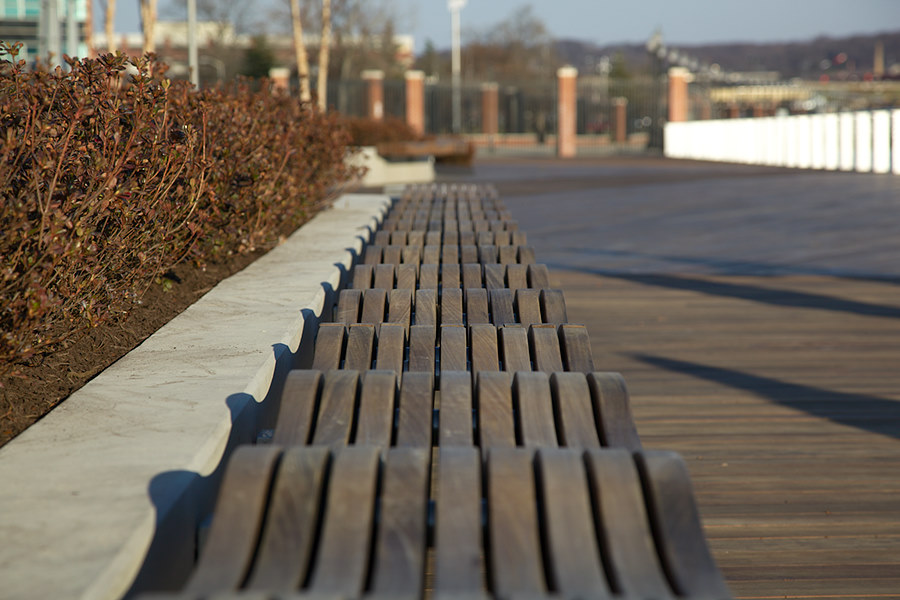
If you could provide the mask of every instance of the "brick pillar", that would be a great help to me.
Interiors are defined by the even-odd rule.
[[[269,71],[269,77],[272,83],[272,89],[287,93],[289,92],[289,87],[290,69],[283,67],[272,67]]]
[[[492,136],[496,135],[499,131],[499,117],[498,106],[499,102],[498,85],[490,82],[482,84],[481,89],[482,115],[482,133]]]
[[[627,140],[627,108],[628,102],[627,98],[621,97],[612,98],[613,110],[613,141],[616,143],[625,143]]]
[[[689,70],[682,67],[671,67],[668,73],[668,122],[682,122],[688,120],[689,110],[689,105],[688,84],[691,78]]]
[[[411,70],[405,72],[406,112],[406,123],[419,135],[423,135],[425,130],[424,93],[424,71]]]
[[[557,156],[562,157],[573,157],[576,153],[577,70],[571,66],[561,67],[557,72],[558,84],[558,119],[557,142]]]
[[[379,121],[383,120],[384,114],[384,94],[383,85],[384,73],[380,70],[366,70],[362,72],[362,78],[366,82],[367,98],[367,116],[372,119]]]
[[[754,118],[758,118],[766,116],[766,109],[762,104],[758,103],[754,103],[752,107],[752,115]]]
[[[710,120],[712,117],[712,103],[708,99],[704,99],[701,104],[701,113],[700,120]]]
[[[728,108],[728,118],[733,119],[741,118],[741,111],[740,106],[736,103],[731,103]]]

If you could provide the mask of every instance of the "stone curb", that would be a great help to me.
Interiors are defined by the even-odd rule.
[[[190,568],[193,558],[197,520],[210,508],[220,464],[231,446],[250,440],[259,426],[274,418],[277,407],[266,396],[276,397],[286,371],[307,361],[316,327],[352,265],[391,204],[388,195],[343,195],[332,208],[319,214],[278,247],[214,289],[0,450],[0,595],[7,599],[44,598],[117,598],[127,593],[134,579],[178,578],[183,574],[155,568],[164,563]]]

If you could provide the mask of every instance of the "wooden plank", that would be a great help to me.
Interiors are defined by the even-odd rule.
[[[591,392],[595,416],[595,421],[599,427],[601,442],[604,446],[623,448],[633,451],[638,451],[643,448],[635,426],[625,381],[619,373],[589,373],[587,379]]]
[[[401,254],[403,246],[395,245],[388,245],[383,250],[381,263],[386,264],[399,265],[401,262]]]
[[[401,250],[401,263],[405,265],[418,266],[423,256],[423,250],[421,246],[404,246]]]
[[[567,371],[586,373],[594,372],[594,365],[589,336],[586,328],[582,325],[576,325],[562,324],[559,329],[559,335],[563,359]]]
[[[535,264],[535,253],[533,247],[527,246],[518,246],[518,264]]]
[[[528,264],[528,279],[530,288],[539,289],[546,289],[550,287],[549,278],[549,271],[546,265],[542,264]]]
[[[223,482],[216,503],[212,525],[198,563],[184,589],[191,594],[202,595],[222,591],[238,589],[242,584],[251,566],[264,518],[271,480],[282,452],[281,446],[240,446],[234,452],[226,467]]]
[[[324,374],[319,410],[312,441],[313,445],[346,446],[350,441],[350,437],[353,424],[356,401],[358,378],[358,371],[333,370]]]
[[[422,264],[439,264],[441,260],[440,252],[441,248],[440,246],[433,246],[429,245],[424,247],[422,255]]]
[[[423,230],[418,230],[416,231],[409,231],[406,243],[410,246],[414,246],[421,247],[425,245],[426,232]]]
[[[505,246],[498,246],[499,256],[499,262],[504,265],[517,264],[518,259],[517,252],[517,247],[515,246],[503,245]]]
[[[474,264],[479,262],[478,257],[478,248],[474,245],[460,245],[460,264]]]
[[[371,288],[374,270],[374,265],[370,264],[359,264],[354,267],[351,288],[359,290]]]
[[[482,246],[478,246],[478,260],[483,264],[498,263],[498,258],[497,247],[493,245],[486,245]]]
[[[365,249],[364,264],[369,265],[382,264],[383,246],[370,245]]]
[[[425,234],[425,238],[424,245],[441,245],[442,241],[442,233],[439,231],[427,231]],[[452,242],[444,241],[444,243],[456,243]]]
[[[350,324],[359,322],[360,310],[362,302],[362,290],[348,290],[344,289],[339,294],[337,309],[335,312],[335,319],[337,323]]]
[[[490,297],[491,323],[498,327],[516,323],[516,319],[513,307],[513,292],[509,289],[504,288],[502,289],[494,289],[489,291]]]
[[[333,458],[329,479],[324,520],[314,570],[310,579],[309,591],[315,593],[331,593],[351,598],[359,596],[365,588],[367,571],[369,566],[380,449],[374,447],[351,446],[343,449]]]
[[[363,371],[370,369],[372,365],[374,346],[375,326],[368,324],[355,324],[350,326],[347,338],[343,369]]]
[[[593,502],[594,515],[603,550],[617,592],[628,597],[641,598],[670,598],[672,594],[655,548],[651,525],[648,520],[640,479],[630,452],[622,449],[592,450],[584,455]],[[720,597],[725,598],[731,597],[726,593]]]
[[[398,374],[393,371],[382,371],[366,371],[360,375],[359,414],[354,439],[355,445],[368,445],[386,447],[390,446],[394,419],[395,398],[397,389]]]
[[[440,311],[441,317],[440,321],[442,325],[463,325],[463,291],[459,288],[444,288],[441,292],[441,302]]]
[[[387,231],[383,230],[380,230],[375,232],[373,240],[373,245],[380,246],[385,246],[390,244],[392,232]]]
[[[471,228],[471,221],[468,224],[469,229],[464,231],[461,227],[459,233],[459,241],[458,243],[461,247],[466,246],[475,246],[475,235]],[[472,262],[478,262],[476,261],[469,261]]]
[[[469,326],[469,331],[471,354],[471,367],[473,373],[484,371],[499,371],[499,353],[497,341],[497,330],[495,326],[490,324],[478,324]]]
[[[287,446],[307,444],[310,433],[315,417],[315,412],[321,387],[321,372],[313,370],[292,370],[287,375],[281,397],[278,417],[273,435],[273,443]]]
[[[379,324],[384,321],[386,304],[387,290],[383,288],[374,288],[363,291],[363,302],[360,323],[375,324]]]
[[[321,323],[318,328],[315,343],[315,348],[312,369],[323,371],[340,368],[343,355],[344,343],[346,335],[346,326],[339,323]]]
[[[388,290],[393,289],[394,285],[396,266],[393,264],[380,264],[374,266],[374,273],[373,288]]]
[[[478,444],[483,451],[498,447],[516,447],[515,425],[513,415],[512,391],[511,387],[512,375],[506,372],[483,371],[473,375],[476,379]]]
[[[435,367],[435,344],[436,330],[434,326],[430,325],[412,325],[409,331],[409,353],[408,370],[411,372],[425,372],[433,374]]]
[[[417,325],[430,325],[433,327],[437,327],[437,294],[436,290],[430,289],[420,289],[415,293],[415,308],[414,323]]]
[[[460,264],[446,264],[441,265],[441,285],[445,288],[459,288],[461,279],[460,274]]]
[[[407,231],[395,231],[391,233],[390,240],[390,245],[406,245],[407,241]]]
[[[561,352],[556,327],[552,325],[532,325],[529,329],[529,334],[535,370],[549,373],[563,371]]]
[[[403,373],[400,391],[398,425],[396,443],[397,447],[409,447],[430,448],[432,444],[434,378],[432,374],[427,372],[408,372]]]
[[[293,447],[286,450],[281,458],[270,497],[264,531],[261,537],[253,570],[246,586],[246,590],[296,590],[302,586],[307,576],[311,561],[320,508],[320,499],[329,457],[328,449],[320,447]]]
[[[510,243],[514,246],[523,246],[527,245],[527,236],[525,232],[519,231],[511,231],[511,238]]]
[[[518,317],[518,323],[525,325],[539,324],[543,322],[540,305],[540,291],[535,289],[518,289],[515,293],[515,300]]]
[[[431,448],[391,448],[386,454],[382,476],[378,530],[375,543],[371,580],[371,594],[395,598],[419,598],[423,589],[425,571],[428,494]]]
[[[558,372],[551,375],[550,380],[556,418],[556,425],[561,445],[573,448],[600,448],[600,443],[597,427],[594,421],[594,413],[591,393],[586,378],[583,374],[575,372],[565,373]]]
[[[562,291],[557,289],[542,289],[540,293],[541,306],[542,308],[543,322],[551,324],[558,325],[568,322],[565,301]]]
[[[476,234],[476,245],[494,245],[494,234],[489,231],[484,231]]]
[[[443,594],[462,597],[481,593],[484,588],[483,575],[482,525],[481,462],[478,449],[471,447],[445,447],[441,446],[437,460],[437,485],[435,501],[434,580],[435,595],[439,597]]]
[[[651,520],[655,525],[654,529],[656,546],[677,594],[684,596],[709,597],[730,597],[730,592],[710,553],[705,539],[688,472],[683,460],[676,453],[655,451],[636,454],[646,496],[645,502],[651,513]]]
[[[524,449],[492,448],[488,455],[487,478],[487,499],[489,538],[490,574],[494,595],[500,598],[543,596],[547,594],[540,543],[537,516],[537,502],[532,461],[534,452]]]
[[[439,278],[439,265],[432,265],[422,264],[419,268],[419,288],[437,290]]]
[[[527,332],[525,328],[513,326],[511,327],[503,327],[498,330],[500,357],[502,361],[503,370],[508,372],[527,371],[532,371]]]
[[[406,328],[403,324],[386,323],[381,325],[377,335],[378,339],[375,368],[379,370],[391,370],[399,374],[403,372],[405,346],[406,338]]]
[[[472,263],[462,265],[462,287],[467,290],[475,288],[483,288],[482,273],[482,266],[479,264],[470,264]]]
[[[459,263],[459,246],[450,244],[446,244],[442,246],[441,259],[442,264],[446,264],[449,263],[454,264]]]
[[[477,324],[485,324],[490,323],[488,304],[488,295],[487,290],[480,288],[471,288],[465,291],[466,305],[466,324],[470,325]]]
[[[402,289],[397,289],[389,291],[388,314],[387,323],[395,323],[403,325],[404,329],[408,328],[411,318],[412,298],[413,294],[412,290]]]
[[[533,372],[516,372],[513,382],[513,392],[517,418],[517,430],[519,434],[519,442],[526,447],[532,448],[539,447],[558,447],[557,436],[554,425],[553,404],[548,374],[538,371]]]
[[[612,594],[604,574],[595,529],[591,525],[593,521],[591,503],[581,452],[571,449],[557,449],[543,448],[537,452],[538,479],[540,488],[547,561],[554,587],[554,591],[567,598],[611,598]],[[663,597],[643,595],[633,597]]]
[[[466,328],[462,326],[444,325],[441,328],[440,359],[440,369],[442,374],[445,371],[466,371],[468,367],[467,360],[467,341]]]
[[[494,235],[494,239],[493,243],[499,247],[504,246],[510,246],[511,237],[510,232],[506,231],[497,231],[492,235]]]
[[[439,439],[439,447],[444,448],[452,446],[472,446],[474,431],[473,424],[472,377],[471,373],[461,370],[442,370],[440,380]]]
[[[485,264],[483,268],[484,278],[484,287],[489,290],[506,288],[506,269],[504,264]]]
[[[521,289],[528,288],[527,269],[529,268],[525,265],[514,264],[506,265],[507,280],[509,288],[515,291]]]
[[[396,276],[396,281],[395,288],[403,290],[415,290],[418,272],[418,266],[411,264],[403,264],[397,267]]]

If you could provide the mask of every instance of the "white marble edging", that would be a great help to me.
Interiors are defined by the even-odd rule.
[[[305,345],[322,312],[328,293],[341,285],[342,277],[389,207],[389,197],[380,195],[345,195],[271,252],[219,285],[30,428],[0,450],[0,595],[7,600],[41,598],[119,598],[131,587],[155,534],[159,544],[160,528],[182,537],[196,517],[198,500],[187,499],[215,469],[229,445],[249,440],[255,428],[259,404],[297,359],[301,338]]]

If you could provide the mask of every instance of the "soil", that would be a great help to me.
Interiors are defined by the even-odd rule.
[[[180,264],[166,275],[167,285],[154,284],[144,295],[141,301],[121,320],[104,324],[88,332],[65,348],[48,355],[36,358],[20,369],[20,376],[6,378],[0,382],[0,447],[45,415],[67,397],[176,316],[214,287],[216,283],[239,271],[262,255],[262,250],[251,254],[234,256],[223,262],[208,265],[203,270],[191,264]]]

